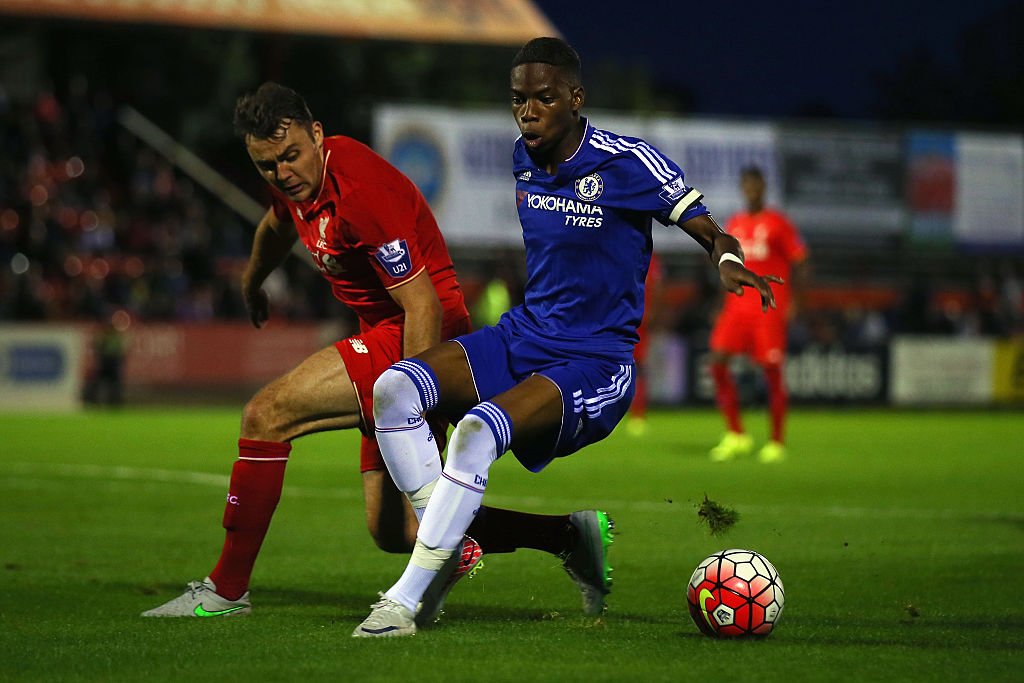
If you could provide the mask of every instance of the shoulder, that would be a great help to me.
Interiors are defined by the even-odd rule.
[[[766,207],[764,210],[764,214],[768,217],[771,223],[781,229],[790,230],[795,230],[795,227],[787,215],[780,210],[774,207]]]
[[[521,170],[529,167],[531,163],[526,150],[525,145],[520,135],[513,144],[513,161],[514,173],[518,175]]]
[[[727,218],[726,223],[727,229],[735,229],[747,225],[750,221],[750,215],[744,211],[741,210],[734,213]]]
[[[368,146],[354,139],[343,136],[324,137],[324,146],[325,154],[331,154],[326,163],[330,172],[343,172],[353,166],[371,166],[384,165],[388,163]]]
[[[655,147],[642,138],[620,135],[610,131],[594,128],[585,145],[586,153],[601,165],[608,167],[617,167],[629,172],[651,177],[665,184],[679,175],[679,169]]]
[[[382,195],[390,197],[407,195],[411,192],[412,184],[398,169],[368,146],[356,140],[342,136],[333,136],[325,139],[325,153],[329,153],[325,171],[336,179],[339,187],[339,193],[348,196],[354,189],[358,199],[370,199]],[[356,201],[356,197],[349,200]]]

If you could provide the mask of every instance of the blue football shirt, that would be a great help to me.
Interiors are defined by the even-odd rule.
[[[596,129],[586,121],[586,131],[578,151],[560,165],[554,177],[533,163],[520,136],[516,142],[513,157],[516,181],[516,198],[526,251],[527,275],[524,304],[509,311],[504,322],[524,334],[539,338],[546,346],[563,351],[605,357],[620,362],[631,362],[644,307],[644,287],[652,250],[652,218],[665,225],[679,224],[707,212],[700,193],[686,185],[680,168],[643,140]]]

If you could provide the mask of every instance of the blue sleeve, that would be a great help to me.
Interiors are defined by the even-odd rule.
[[[609,186],[611,191],[605,200],[621,208],[649,214],[665,225],[680,224],[696,216],[709,213],[701,202],[703,194],[686,184],[682,170],[673,162],[648,143],[638,139],[620,139],[618,143],[621,151],[612,158],[609,171],[612,177]]]

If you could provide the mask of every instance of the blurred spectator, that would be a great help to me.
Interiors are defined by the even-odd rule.
[[[1006,314],[1009,333],[1016,336],[1024,334],[1024,284],[1010,261],[1004,261],[1000,267],[1000,272],[1002,281],[1000,295],[1001,299],[1000,305]]]
[[[93,357],[92,364],[84,389],[84,399],[87,403],[120,406],[123,402],[123,381],[122,368],[127,345],[124,333],[116,327],[113,321],[108,321],[97,331],[92,344]]]
[[[869,310],[859,307],[849,307],[842,312],[842,338],[844,345],[848,348],[866,348],[885,344],[890,335],[888,324],[882,312],[875,310]]]
[[[118,126],[111,99],[103,93],[90,94],[84,78],[72,77],[64,102],[52,92],[41,92],[32,103],[19,104],[0,99],[0,320],[91,320],[108,318],[114,310],[123,309],[133,318],[143,320],[198,320],[244,318],[234,284],[247,257],[251,234],[243,220],[175,170],[172,165]],[[308,315],[308,304],[299,301],[300,317]],[[293,318],[291,309],[280,312]]]
[[[473,304],[471,312],[474,329],[497,324],[501,316],[512,307],[513,291],[517,278],[513,267],[507,260],[500,260],[496,266],[496,271]]]

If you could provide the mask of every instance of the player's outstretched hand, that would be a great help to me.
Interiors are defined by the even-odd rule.
[[[260,328],[269,318],[269,301],[266,292],[259,286],[254,287],[249,284],[246,278],[243,277],[242,292],[245,305],[250,316],[250,320],[256,328]]]
[[[269,318],[269,303],[267,295],[263,289],[259,289],[250,296],[245,296],[246,306],[253,324],[256,328],[260,328]]]
[[[750,287],[756,289],[761,296],[762,308],[763,312],[767,312],[768,308],[776,309],[776,304],[774,295],[768,283],[784,284],[783,279],[773,275],[760,276],[738,263],[731,261],[724,261],[719,268],[720,278],[724,288],[728,291],[742,297],[744,287]]]

